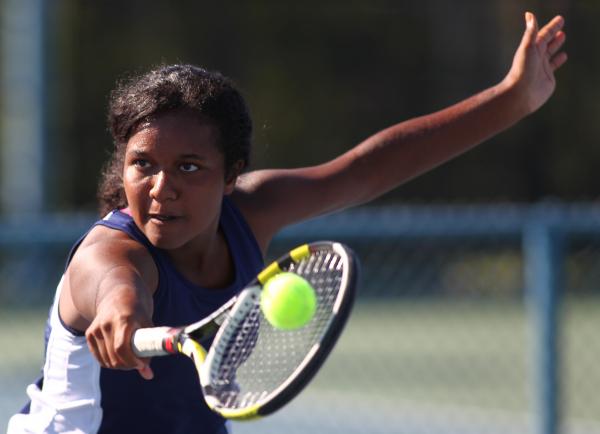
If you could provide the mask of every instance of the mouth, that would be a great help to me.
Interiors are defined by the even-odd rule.
[[[150,213],[149,216],[150,220],[152,220],[156,222],[165,223],[171,222],[179,218],[179,216],[177,216],[166,214]]]

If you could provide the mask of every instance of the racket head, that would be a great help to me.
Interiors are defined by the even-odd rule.
[[[234,305],[219,330],[200,369],[200,380],[206,402],[213,410],[230,419],[252,419],[272,413],[287,403],[301,391],[314,376],[330,353],[342,331],[354,302],[358,273],[357,259],[349,248],[339,243],[325,241],[304,245],[291,251],[267,267],[249,287],[240,293]],[[260,307],[260,292],[264,283],[271,277],[281,272],[290,272],[298,274],[309,282],[315,290],[317,301],[316,315],[305,326],[292,330],[282,330],[273,327],[264,316]]]

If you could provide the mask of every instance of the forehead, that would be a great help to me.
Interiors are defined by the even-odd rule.
[[[136,129],[127,142],[127,151],[147,151],[158,148],[166,150],[192,152],[205,151],[219,151],[218,144],[218,131],[215,125],[207,119],[203,119],[185,112],[170,112],[142,122]]]

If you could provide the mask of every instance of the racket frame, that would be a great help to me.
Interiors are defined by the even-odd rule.
[[[228,408],[219,406],[219,402],[209,395],[205,395],[206,401],[210,408],[228,419],[240,420],[253,419],[271,414],[286,404],[298,394],[310,381],[316,374],[332,350],[344,327],[351,311],[355,296],[355,290],[358,278],[358,273],[356,257],[351,250],[339,243],[331,242],[318,242],[298,247],[270,265],[257,277],[249,289],[242,291],[231,313],[222,325],[209,351],[205,361],[200,370],[201,385],[209,384],[210,372],[213,364],[221,352],[219,346],[221,337],[236,329],[244,315],[253,306],[245,301],[260,295],[260,291],[264,283],[273,276],[287,269],[292,262],[297,263],[319,249],[325,246],[329,247],[342,258],[344,265],[340,287],[344,293],[337,297],[336,302],[333,307],[333,314],[320,341],[314,344],[303,360],[283,383],[255,404],[242,408]],[[330,326],[335,320],[335,327]]]
[[[179,328],[159,327],[136,330],[132,338],[132,345],[135,353],[140,357],[149,357],[183,353],[193,360],[198,372],[202,389],[209,383],[210,372],[218,354],[220,342],[224,334],[231,332],[254,304],[264,284],[273,276],[288,269],[292,263],[297,263],[317,250],[331,249],[342,258],[344,265],[340,287],[345,292],[338,296],[333,307],[333,314],[320,341],[314,344],[303,360],[288,379],[257,403],[243,408],[228,408],[220,406],[217,400],[206,394],[204,398],[209,408],[229,419],[242,420],[253,419],[273,413],[291,400],[305,387],[318,371],[332,350],[344,327],[349,316],[354,301],[358,276],[358,262],[354,254],[350,249],[338,242],[322,241],[299,246],[269,265],[236,296],[231,299],[210,315],[195,323]],[[208,352],[199,342],[215,336]],[[335,327],[330,326],[335,320]]]

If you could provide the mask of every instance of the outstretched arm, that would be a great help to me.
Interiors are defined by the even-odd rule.
[[[153,306],[152,295],[158,280],[157,271],[149,254],[143,246],[118,232],[104,227],[95,227],[86,238],[75,254],[64,276],[59,306],[62,321],[70,327],[85,332],[89,349],[103,367],[122,369],[137,368],[143,377],[149,379],[153,375],[146,360],[138,359],[132,351],[130,342],[132,333],[138,328],[151,326]]]
[[[407,181],[447,161],[511,126],[543,105],[555,90],[554,71],[567,61],[566,54],[559,51],[565,40],[563,17],[557,16],[539,31],[535,16],[528,11],[525,15],[526,28],[507,76],[498,84],[443,110],[394,125],[375,134],[336,159],[318,166],[288,170],[269,170],[253,172],[241,177],[234,197],[245,213],[263,247],[278,230],[287,225],[307,218],[369,201]]]

